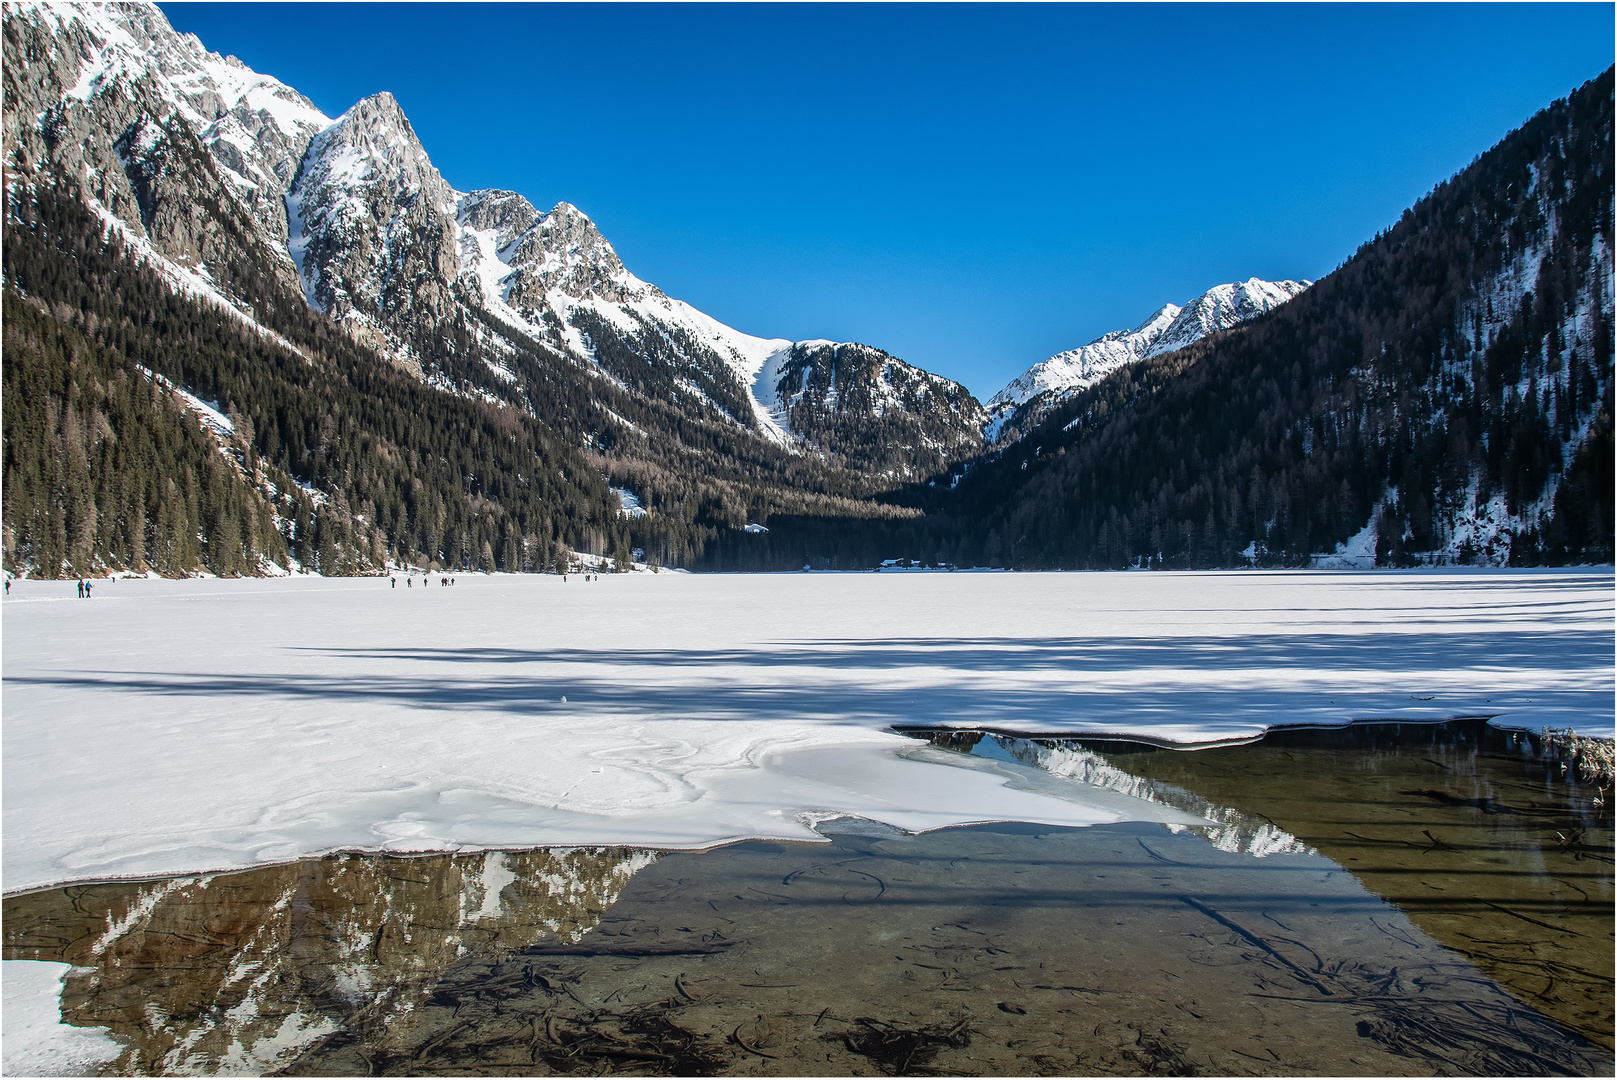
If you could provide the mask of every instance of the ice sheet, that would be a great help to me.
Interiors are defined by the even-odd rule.
[[[599,579],[457,575],[456,587],[390,587],[386,579],[105,580],[85,602],[70,583],[17,581],[4,605],[4,888],[12,890],[68,880],[229,868],[338,849],[414,850],[609,843],[685,847],[747,836],[811,838],[808,822],[836,813],[862,815],[910,830],[1001,818],[1072,824],[1161,816],[1159,809],[1006,786],[1006,777],[918,754],[889,724],[980,726],[1020,732],[1113,732],[1181,742],[1250,737],[1272,724],[1487,714],[1516,727],[1568,726],[1609,737],[1613,726],[1613,575],[1606,570],[1562,572],[979,574],[602,575]]]

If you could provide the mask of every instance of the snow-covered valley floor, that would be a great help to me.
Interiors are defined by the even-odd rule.
[[[454,588],[372,579],[109,581],[80,601],[71,582],[16,582],[3,607],[4,890],[10,892],[62,881],[224,869],[343,849],[442,850],[609,843],[692,848],[741,837],[814,838],[814,821],[851,813],[912,830],[996,819],[1078,825],[1127,819],[1174,820],[1172,811],[1073,787],[1064,797],[985,762],[932,749],[888,730],[891,724],[950,725],[1027,732],[1112,732],[1186,743],[1254,735],[1270,725],[1493,714],[1500,725],[1613,734],[1613,571],[1554,572],[1018,574],[607,575],[597,579],[458,575]]]

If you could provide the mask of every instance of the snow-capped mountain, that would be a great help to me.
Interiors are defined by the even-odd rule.
[[[587,215],[567,202],[541,213],[522,195],[500,189],[458,193],[442,178],[392,94],[373,94],[332,120],[296,91],[176,32],[150,4],[24,3],[5,5],[6,146],[15,166],[51,168],[81,180],[87,197],[182,290],[207,297],[251,324],[257,313],[230,285],[249,263],[433,386],[533,411],[535,390],[528,384],[534,347],[566,357],[594,376],[781,446],[830,452],[820,430],[797,430],[762,369],[794,343],[739,332],[633,275]],[[965,392],[905,394],[883,384],[825,401],[815,415],[866,407],[878,410],[854,424],[875,431],[893,410],[921,409],[920,427],[962,429],[981,407]],[[955,435],[914,444],[930,462],[939,444],[967,453],[981,443]]]
[[[286,250],[286,218],[281,197],[314,134],[331,122],[303,96],[273,78],[252,71],[235,59],[208,52],[194,36],[177,34],[154,6],[135,4],[66,4],[23,2],[5,6],[4,129],[8,171],[51,168],[78,181],[95,204],[130,240],[148,242],[172,279],[192,284],[186,291],[205,293],[242,246],[263,263],[261,270],[291,284],[294,275]]]
[[[458,196],[458,244],[466,292],[500,323],[599,368],[611,377],[636,381],[633,369],[648,361],[671,374],[677,393],[689,394],[771,441],[787,445],[797,441],[777,422],[765,401],[751,391],[769,356],[793,345],[788,339],[762,339],[733,329],[633,275],[587,215],[565,201],[543,214],[518,193],[485,189]]]
[[[1216,331],[1227,329],[1282,304],[1307,288],[1312,282],[1291,280],[1271,282],[1253,278],[1246,281],[1218,285],[1181,307],[1167,303],[1136,328],[1110,332],[1079,348],[1059,353],[1029,368],[990,399],[987,406],[989,442],[996,440],[1009,429],[1024,429],[1068,395],[1093,384],[1123,366],[1180,349]]]
[[[379,335],[378,344],[398,357],[412,354],[409,342],[422,331],[432,332],[454,312],[452,286],[460,271],[455,220],[457,196],[434,167],[392,94],[384,92],[362,100],[313,138],[285,201],[290,232],[288,246],[309,303],[356,330]]]

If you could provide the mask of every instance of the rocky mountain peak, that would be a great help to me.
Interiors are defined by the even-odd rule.
[[[327,174],[333,182],[384,188],[395,201],[402,203],[424,196],[439,212],[454,216],[456,199],[452,190],[432,164],[407,117],[392,94],[384,90],[355,104],[319,137],[320,147],[311,149],[310,158],[318,156],[337,166]]]
[[[588,216],[570,203],[560,202],[519,240],[508,262],[522,272],[513,279],[510,296],[514,304],[537,308],[546,292],[557,291],[576,299],[594,297],[618,303],[648,288],[627,271],[617,253]]]
[[[1243,282],[1228,283],[1216,286],[1191,301],[1182,311],[1178,311],[1171,323],[1151,345],[1148,355],[1160,355],[1185,347],[1210,333],[1229,328],[1268,311],[1303,291],[1311,282],[1290,280],[1271,282],[1253,277]]]
[[[479,232],[494,231],[496,249],[504,250],[531,228],[540,216],[537,210],[526,198],[515,192],[498,189],[484,189],[464,195],[459,200],[457,220],[464,228]]]
[[[311,305],[349,323],[429,331],[452,311],[452,284],[460,270],[455,224],[457,196],[433,165],[395,98],[385,91],[359,101],[313,140],[286,201],[290,231],[289,246]]]

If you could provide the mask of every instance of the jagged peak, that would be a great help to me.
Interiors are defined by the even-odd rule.
[[[424,193],[445,216],[455,215],[457,196],[432,163],[403,110],[390,92],[382,91],[358,101],[314,139],[293,195],[306,189],[312,179],[321,186],[351,188],[357,184],[382,182],[401,194]]]
[[[565,262],[588,261],[611,273],[623,272],[623,266],[613,246],[603,235],[589,216],[572,204],[561,201],[539,220],[536,232],[539,243],[547,253],[561,256]]]
[[[460,203],[463,213],[479,209],[519,204],[528,210],[537,212],[532,203],[518,192],[490,187],[460,194]]]
[[[1178,305],[1171,303],[1167,303],[1157,310],[1136,329],[1142,329],[1164,318],[1170,320],[1176,317],[1183,309]]]
[[[545,215],[547,219],[554,218],[558,221],[565,222],[577,221],[586,226],[593,229],[595,225],[592,219],[575,205],[564,200],[557,202],[553,208]]]
[[[1217,330],[1227,329],[1283,303],[1312,284],[1290,280],[1275,282],[1254,277],[1241,282],[1224,283],[1213,287],[1183,305],[1165,304],[1134,329],[1111,331],[1076,349],[1060,352],[1030,367],[990,399],[990,408],[1002,413],[1047,393],[1061,394],[1088,385],[1113,370],[1130,363],[1177,350]]]
[[[458,196],[456,217],[459,224],[468,229],[479,232],[493,230],[496,234],[496,248],[505,248],[530,229],[540,216],[533,204],[519,193],[502,189],[483,189]]]
[[[402,108],[391,92],[384,90],[359,100],[335,120],[334,126],[345,127],[356,130],[392,130],[405,133],[420,146],[419,141]]]

